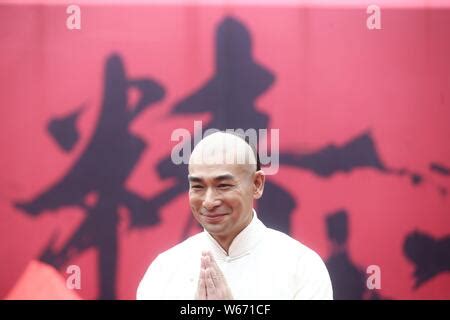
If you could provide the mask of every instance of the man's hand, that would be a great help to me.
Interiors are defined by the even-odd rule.
[[[207,251],[202,252],[200,273],[197,290],[195,298],[198,300],[229,300],[233,299],[231,292],[227,284],[224,276],[213,257],[212,252]]]

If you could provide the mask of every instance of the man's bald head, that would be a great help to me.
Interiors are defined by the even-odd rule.
[[[241,165],[247,169],[245,170],[254,173],[258,168],[256,152],[252,148],[245,140],[238,135],[226,132],[215,132],[202,139],[195,147],[190,157],[189,166],[194,164],[209,165],[218,165],[222,164],[227,165]]]

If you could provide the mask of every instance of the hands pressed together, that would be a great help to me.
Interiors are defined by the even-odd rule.
[[[218,266],[211,252],[207,251],[202,251],[200,274],[198,282],[197,293],[196,291],[195,299],[200,300],[228,300],[233,299],[231,291],[222,272]]]

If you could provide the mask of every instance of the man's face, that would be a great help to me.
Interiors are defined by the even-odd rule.
[[[189,180],[190,184],[189,197],[190,205],[195,218],[216,240],[221,239],[227,241],[227,239],[232,239],[251,221],[253,201],[255,197],[255,176],[259,174],[248,170],[247,165],[231,164],[191,164],[189,167]]]

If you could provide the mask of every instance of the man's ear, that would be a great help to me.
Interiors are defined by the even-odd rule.
[[[254,199],[258,199],[261,198],[262,195],[264,190],[265,178],[264,172],[261,170],[259,170],[255,172],[253,180],[253,186],[254,190],[253,197]]]

